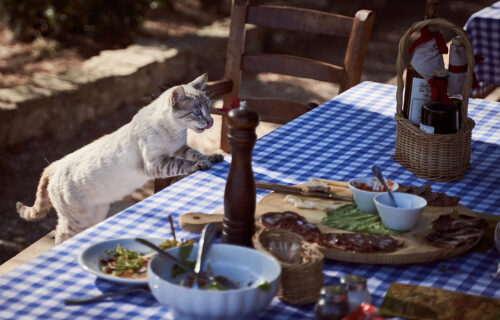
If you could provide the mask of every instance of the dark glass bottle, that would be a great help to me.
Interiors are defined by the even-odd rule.
[[[423,104],[429,101],[430,87],[426,79],[427,79],[431,76],[432,68],[426,72],[422,69],[424,71],[421,75],[412,64],[412,60],[416,58],[413,56],[406,71],[406,79],[405,84],[403,106],[402,105],[403,116],[411,121],[418,126],[420,121],[420,111]],[[424,20],[427,20],[436,18],[438,13],[438,0],[426,0],[426,10]],[[426,57],[424,61],[429,62],[429,57]],[[417,62],[416,66],[420,65],[422,62]],[[427,54],[431,54],[428,51]]]
[[[461,99],[449,99],[446,93],[448,72],[446,69],[445,69],[435,71],[431,84],[433,94],[432,95],[432,101],[423,105],[421,109],[420,126],[421,130],[429,134],[452,134],[458,132],[460,121],[459,112],[461,105]]]

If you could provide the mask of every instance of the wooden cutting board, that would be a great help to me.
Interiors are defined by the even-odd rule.
[[[444,259],[462,254],[475,246],[478,242],[456,248],[444,248],[428,245],[425,240],[425,236],[430,232],[432,221],[443,214],[448,214],[454,209],[463,214],[477,216],[472,210],[461,205],[450,207],[426,207],[415,228],[410,231],[394,237],[405,242],[404,247],[390,253],[362,253],[350,251],[344,251],[331,248],[327,248],[317,245],[326,258],[349,262],[379,264],[401,264],[426,262]],[[319,210],[297,208],[285,200],[286,194],[272,192],[265,197],[256,205],[256,223],[260,224],[257,217],[267,212],[274,211],[293,211],[303,216],[310,222],[315,224],[323,233],[342,232],[351,232],[326,226],[321,223],[322,218],[326,216],[326,212]],[[194,232],[200,232],[205,223],[216,222],[219,228],[222,229],[223,207],[212,214],[188,213],[181,216],[179,222],[183,229]],[[336,182],[328,181],[335,185],[331,187],[332,191],[344,196],[352,196],[346,182]],[[338,201],[314,197],[298,196],[300,199],[329,204],[343,205],[351,202]]]
[[[450,213],[452,209],[456,209],[459,213],[476,216],[474,212],[467,208],[461,205],[451,207],[426,207],[415,228],[407,232],[394,237],[405,242],[405,247],[401,248],[394,252],[388,253],[362,253],[350,251],[344,251],[331,248],[327,248],[317,245],[325,257],[342,261],[361,263],[382,264],[397,264],[416,263],[432,261],[448,258],[461,254],[469,250],[477,244],[478,242],[456,248],[444,248],[436,247],[426,244],[425,237],[431,229],[431,222],[440,215]],[[274,211],[293,211],[303,216],[310,222],[315,224],[323,233],[342,232],[350,232],[330,227],[321,224],[322,218],[326,216],[326,212],[318,210],[297,208],[292,204],[288,202],[284,199],[286,195],[278,193],[271,193],[265,197],[257,204],[256,211],[256,221],[260,215],[267,212]],[[305,197],[299,197],[304,200],[309,200],[329,204],[346,204],[349,202],[335,201],[324,199]]]

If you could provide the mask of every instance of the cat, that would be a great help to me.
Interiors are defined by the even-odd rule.
[[[183,175],[188,175],[199,170],[207,170],[214,163],[223,161],[223,154],[204,155],[187,145],[187,128],[200,133],[214,125],[210,112],[210,101],[204,92],[208,74],[204,74],[187,84],[173,87],[163,93],[153,102],[139,110],[132,120],[114,132],[104,136],[52,163],[44,169],[38,185],[34,205],[30,208],[19,201],[15,206],[21,218],[30,221],[41,220],[53,206],[58,216],[54,243],[59,244],[91,226],[105,219],[111,202],[116,201],[142,186],[151,179]]]

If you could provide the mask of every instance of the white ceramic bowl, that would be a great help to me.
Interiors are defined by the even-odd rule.
[[[427,201],[422,197],[412,194],[395,192],[393,194],[398,207],[392,206],[388,193],[379,194],[373,199],[382,221],[386,227],[398,231],[404,231],[411,230],[417,224],[418,220],[427,204]]]
[[[280,283],[281,267],[277,260],[270,256],[256,250],[241,246],[222,244],[214,244],[211,249],[207,258],[207,262],[213,271],[214,275],[221,275],[239,283],[241,287],[235,290],[219,291],[185,288],[179,285],[180,281],[185,278],[185,274],[172,278],[171,272],[173,264],[157,256],[150,260],[148,267],[148,284],[154,296],[158,302],[169,307],[173,313],[175,319],[256,319],[259,312],[265,310],[278,291]],[[188,260],[196,261],[197,246],[194,246]],[[264,282],[268,283],[270,287],[268,291],[261,290],[257,287]],[[167,251],[178,257],[178,248],[172,248]]]
[[[351,191],[352,195],[357,206],[361,211],[372,213],[376,213],[377,210],[373,201],[374,197],[384,192],[384,187],[378,182],[377,178],[373,177],[366,177],[362,178],[354,178],[349,181],[349,187]],[[397,183],[390,180],[386,180],[386,183],[393,193],[395,191],[400,187]],[[379,191],[370,191],[364,190],[363,186],[371,188],[373,190],[381,190]]]

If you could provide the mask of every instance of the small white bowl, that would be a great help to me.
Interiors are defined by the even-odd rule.
[[[425,207],[427,206],[427,201],[422,197],[412,194],[395,192],[393,194],[398,207],[392,206],[388,193],[385,193],[375,196],[374,201],[375,205],[383,223],[386,227],[398,231],[406,231],[414,228]]]
[[[376,213],[377,210],[373,201],[374,197],[384,192],[384,187],[380,183],[377,178],[371,177],[366,177],[362,178],[354,178],[349,181],[349,187],[351,191],[352,195],[357,206],[361,211],[371,213]],[[400,187],[397,183],[390,180],[386,180],[386,183],[393,193],[395,191]],[[365,186],[370,188],[373,190],[381,190],[379,191],[371,191],[363,190],[360,186]]]
[[[224,244],[214,244],[207,257],[207,262],[215,275],[221,275],[240,284],[240,288],[232,290],[220,291],[187,288],[179,285],[180,281],[185,278],[185,274],[172,278],[172,271],[173,264],[157,256],[150,260],[148,266],[148,283],[153,295],[158,302],[169,307],[173,313],[174,319],[256,319],[259,313],[267,308],[279,289],[281,272],[281,267],[277,260],[270,256],[259,251],[241,246]],[[194,246],[188,259],[195,262],[198,246]],[[269,290],[262,290],[257,287],[265,282],[269,284]],[[172,254],[178,256],[178,247],[166,250]]]

